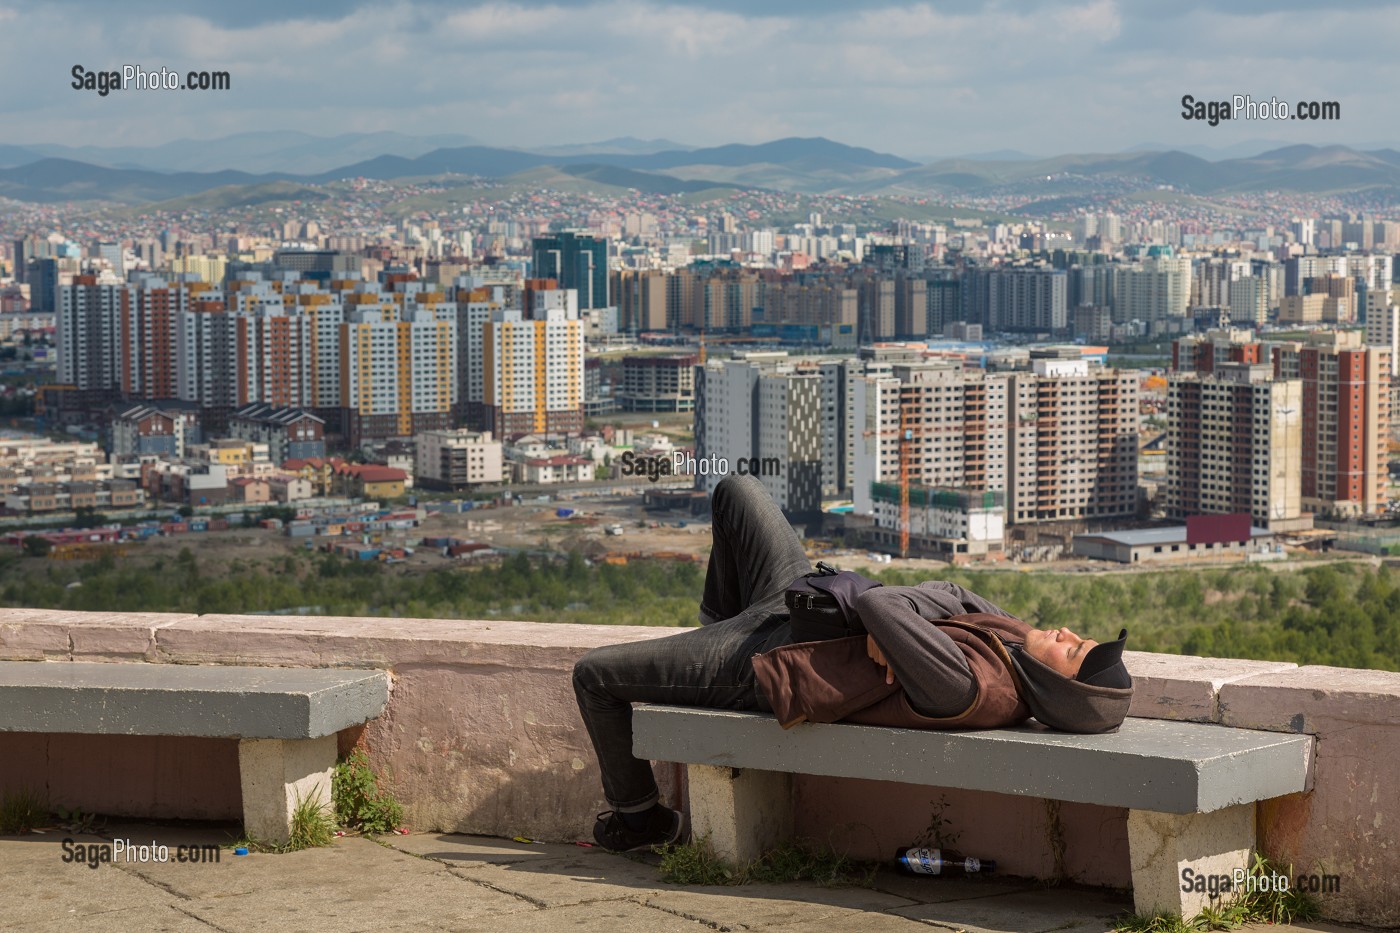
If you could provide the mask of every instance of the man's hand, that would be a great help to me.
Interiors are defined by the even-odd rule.
[[[894,671],[890,668],[886,659],[881,649],[874,639],[872,635],[867,634],[867,654],[875,663],[885,668],[886,672],[886,683],[892,685],[896,683]]]

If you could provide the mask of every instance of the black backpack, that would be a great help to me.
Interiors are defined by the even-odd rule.
[[[806,642],[863,635],[866,631],[855,608],[856,600],[864,591],[882,584],[853,571],[839,571],[822,561],[817,561],[816,570],[797,579],[785,590],[785,603],[790,613],[792,642]]]

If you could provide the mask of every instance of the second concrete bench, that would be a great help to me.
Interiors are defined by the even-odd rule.
[[[634,711],[634,753],[642,758],[687,763],[692,825],[696,837],[707,835],[719,856],[745,862],[792,834],[791,777],[794,773],[885,780],[1128,808],[1128,835],[1135,908],[1142,914],[1165,909],[1193,915],[1206,904],[1205,895],[1181,891],[1181,870],[1188,865],[1199,873],[1226,875],[1246,865],[1255,841],[1255,802],[1311,789],[1313,736],[1247,730],[1209,724],[1129,718],[1116,734],[1080,735],[1052,731],[1038,725],[985,731],[912,730],[849,724],[802,724],[784,731],[770,714],[641,704]]]
[[[337,731],[378,717],[387,705],[389,681],[384,671],[181,665],[152,663],[115,663],[0,661],[0,731],[21,732],[237,738],[245,831],[255,839],[280,844],[288,840],[291,814],[299,800],[331,802],[330,777],[337,756]]]

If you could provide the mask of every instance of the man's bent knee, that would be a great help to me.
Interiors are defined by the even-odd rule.
[[[711,498],[712,509],[716,510],[725,507],[732,507],[734,503],[742,502],[746,498],[752,499],[758,497],[771,501],[771,495],[759,479],[751,475],[728,474],[717,484]]]
[[[575,663],[572,675],[573,684],[576,694],[595,688],[600,684],[603,674],[607,667],[605,654],[600,654],[600,649],[592,649],[579,658]]]

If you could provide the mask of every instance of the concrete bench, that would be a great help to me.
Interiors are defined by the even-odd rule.
[[[687,763],[692,825],[696,837],[707,834],[719,855],[738,862],[747,861],[792,834],[791,777],[794,773],[883,780],[1116,806],[1128,808],[1128,836],[1136,911],[1174,910],[1191,917],[1207,904],[1206,895],[1181,891],[1181,870],[1189,865],[1196,873],[1228,875],[1236,867],[1246,867],[1255,841],[1255,802],[1311,789],[1313,736],[1240,729],[1210,724],[1129,718],[1116,734],[1078,735],[1050,731],[1037,725],[1009,729],[963,732],[901,729],[849,724],[802,724],[784,731],[770,714],[640,704],[634,712],[634,753],[642,758]]]
[[[330,803],[330,775],[337,756],[337,731],[378,717],[388,702],[388,676],[382,671],[179,665],[175,664],[0,661],[0,731],[21,732],[237,738],[245,831],[258,840],[284,844],[288,838],[291,814],[299,798]]]

